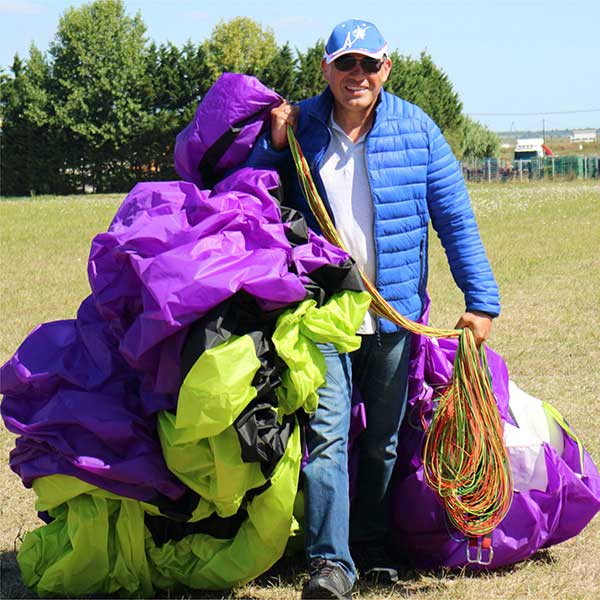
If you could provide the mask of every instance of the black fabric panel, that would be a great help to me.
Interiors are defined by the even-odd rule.
[[[236,536],[244,521],[249,517],[245,508],[240,508],[236,514],[226,518],[220,517],[215,512],[207,518],[193,523],[177,521],[161,516],[153,516],[146,513],[144,521],[157,547],[160,547],[170,540],[178,541],[189,535],[201,533],[219,539],[230,539]],[[242,502],[242,506],[247,506],[255,498],[271,487],[271,481],[267,480],[263,485],[247,491]]]
[[[276,200],[277,204],[281,207],[284,201],[284,190],[280,180],[278,187],[269,189],[269,194]],[[284,221],[283,216],[281,221]]]
[[[277,404],[275,393],[275,388],[280,385],[283,372],[288,368],[282,359],[278,356],[271,338],[272,333],[267,336],[263,331],[255,331],[249,333],[254,343],[257,357],[260,363],[260,366],[253,379],[252,384],[256,390],[258,399],[263,398],[273,405]]]
[[[258,305],[254,297],[244,292],[239,292],[231,298],[220,304],[210,311],[202,318],[193,323],[189,328],[187,337],[181,355],[181,375],[182,381],[200,356],[204,351],[217,346],[228,340],[233,335],[241,335],[252,334],[255,345],[261,336],[270,339],[274,330],[276,320],[281,311],[263,312]]]
[[[216,170],[216,166],[222,157],[228,149],[234,142],[242,130],[244,126],[252,122],[261,118],[264,113],[271,110],[271,104],[265,107],[262,107],[257,111],[233,124],[207,149],[198,166],[204,187],[211,188],[221,179],[220,174]]]
[[[160,547],[170,540],[179,541],[188,535],[197,534],[206,534],[218,539],[231,539],[236,535],[245,519],[249,517],[244,509],[240,509],[236,514],[226,518],[219,517],[216,513],[205,519],[193,523],[179,522],[163,517],[158,516],[145,515],[145,524],[151,534],[156,546]]]
[[[184,522],[188,520],[191,516],[198,503],[200,496],[194,490],[186,487],[186,490],[182,497],[175,501],[165,498],[151,503],[156,505],[160,510],[161,513],[170,519],[175,521]]]
[[[295,419],[291,414],[283,417],[281,425],[277,421],[277,413],[271,404],[267,402],[261,402],[256,399],[247,406],[234,423],[234,427],[237,433],[241,448],[243,462],[259,462],[264,476],[268,479],[271,475],[280,459],[285,453],[288,441],[294,427]]]
[[[281,209],[282,221],[286,223],[288,227],[286,230],[286,237],[292,246],[293,247],[308,243],[308,226],[301,212],[291,208],[283,206]]]
[[[348,259],[341,265],[327,264],[317,269],[310,274],[310,278],[330,296],[342,290],[359,291],[365,291],[365,286],[362,280],[358,267],[353,259]]]

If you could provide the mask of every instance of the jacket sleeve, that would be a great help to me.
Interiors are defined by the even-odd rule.
[[[271,145],[269,132],[265,132],[256,142],[243,166],[259,169],[269,169],[278,171],[283,190],[284,205],[302,212],[311,228],[318,232],[319,230],[317,222],[305,202],[298,186],[297,174],[291,152],[289,148],[279,151],[274,149]]]
[[[460,166],[439,128],[431,120],[428,131],[430,152],[427,179],[427,200],[433,226],[444,248],[453,277],[465,297],[466,311],[478,310],[496,317],[500,312],[499,291],[482,243]]]
[[[269,132],[267,131],[258,138],[243,166],[261,169],[274,169],[279,171],[289,169],[289,165],[292,160],[291,153],[289,148],[279,151],[274,149],[271,145]]]

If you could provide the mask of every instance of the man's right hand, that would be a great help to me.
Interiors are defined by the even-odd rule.
[[[287,125],[295,126],[299,112],[299,107],[293,105],[285,101],[281,105],[271,110],[271,145],[276,150],[282,150],[288,145],[287,136]]]

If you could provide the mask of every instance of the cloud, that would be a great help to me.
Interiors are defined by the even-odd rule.
[[[0,0],[0,14],[30,15],[36,15],[44,12],[44,7],[40,3],[27,1],[28,0]]]

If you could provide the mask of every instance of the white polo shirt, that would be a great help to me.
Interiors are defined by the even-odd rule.
[[[347,250],[369,279],[374,283],[376,275],[376,255],[373,231],[374,223],[374,209],[366,165],[365,146],[366,132],[354,143],[334,120],[331,113],[328,124],[332,134],[330,143],[325,154],[320,173],[335,221],[336,228]],[[368,312],[359,330],[360,334],[371,334],[376,332],[376,319]]]

